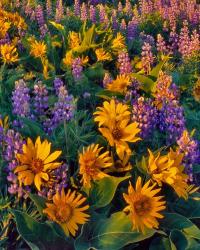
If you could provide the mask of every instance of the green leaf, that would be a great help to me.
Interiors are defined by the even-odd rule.
[[[171,231],[172,230],[174,229],[181,230],[187,234],[189,236],[193,238],[200,239],[200,229],[188,219],[185,217],[179,214],[175,213],[164,213],[164,217],[161,222],[160,225],[162,227]]]
[[[148,93],[153,91],[153,90],[155,86],[156,82],[153,81],[153,80],[146,76],[136,73],[132,73],[131,75],[137,79],[142,85],[142,89]]]
[[[93,80],[102,79],[104,75],[104,71],[103,66],[101,63],[98,63],[90,67],[86,70],[85,70],[84,74],[90,79]]]
[[[172,232],[170,234],[170,238],[171,240],[175,245],[178,250],[185,250],[187,248],[188,242],[186,236],[181,231],[177,230],[172,230]]]
[[[110,218],[101,220],[97,220],[95,226],[92,230],[92,234],[90,234],[88,225],[83,229],[82,233],[79,237],[75,242],[75,250],[85,250],[91,248],[95,248],[99,250],[104,250],[109,249],[116,250],[121,249],[128,244],[142,241],[153,236],[156,231],[154,230],[147,230],[145,235],[136,231],[132,231],[132,225],[129,216],[122,212],[118,212],[113,214]]]
[[[130,176],[120,177],[115,177],[109,176],[111,177],[106,177],[97,182],[95,182],[90,191],[90,196],[89,194],[90,200],[90,202],[94,208],[99,208],[104,207],[109,204],[112,200],[118,186],[122,181],[126,180],[131,177]]]
[[[190,198],[187,200],[180,199],[173,205],[173,209],[178,213],[190,219],[199,218],[200,218],[200,200],[195,200],[191,198]],[[195,197],[195,192],[194,195]],[[199,194],[198,192],[197,195]]]
[[[32,201],[33,201],[37,208],[37,209],[42,216],[43,214],[43,209],[45,209],[46,205],[45,206],[46,200],[45,198],[40,196],[36,194],[29,193],[29,196]]]
[[[67,250],[72,250],[73,248],[71,243],[66,237],[65,239],[60,237],[52,227],[45,223],[40,223],[27,214],[23,212],[16,210],[11,210],[11,211],[15,217],[16,222],[17,226],[17,229],[22,238],[25,240],[32,250],[40,249],[41,250],[58,250],[62,249]]]
[[[102,90],[98,92],[97,92],[96,96],[106,100],[111,100],[113,96],[114,97],[121,98],[125,97],[120,93],[118,92],[109,91],[111,90],[104,90],[106,89]]]
[[[164,56],[163,60],[156,65],[151,71],[149,75],[154,77],[157,78],[159,74],[160,71],[164,65],[169,59],[169,57],[168,56]]]
[[[176,248],[172,241],[168,238],[160,237],[156,237],[158,238],[153,239],[150,245],[149,250],[176,250]]]

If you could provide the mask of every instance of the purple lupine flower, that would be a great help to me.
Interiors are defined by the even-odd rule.
[[[112,82],[113,79],[112,78],[110,74],[111,73],[106,72],[104,76],[103,83],[103,87],[106,88],[108,84]]]
[[[184,112],[183,107],[180,106],[178,102],[179,101],[174,100],[173,101],[164,103],[162,107],[159,111],[159,127],[161,131],[166,133],[168,137],[168,140],[170,143],[175,141],[178,137],[179,138],[185,129],[185,123]]]
[[[125,9],[126,14],[130,17],[132,16],[132,5],[129,0],[126,0]]]
[[[45,85],[42,84],[42,82],[38,82],[38,83],[34,85],[34,106],[36,115],[39,116],[45,115],[46,112],[48,108],[48,92]]]
[[[19,79],[21,80],[15,82],[15,89],[12,93],[12,98],[13,114],[14,114],[21,117],[28,117],[30,114],[30,97],[29,92],[30,92],[28,87],[27,87],[26,83],[23,79]]]
[[[80,80],[82,76],[83,66],[82,67],[82,62],[80,57],[78,57],[72,60],[72,74],[75,80],[76,81]]]
[[[112,12],[112,17],[111,15],[112,21],[112,27],[115,31],[118,30],[118,25],[119,27],[117,19],[117,13],[115,9],[113,9]]]
[[[157,110],[150,99],[146,100],[142,97],[140,97],[132,103],[132,120],[139,123],[139,128],[141,129],[140,136],[144,139],[148,137],[152,133],[155,128],[157,124]]]
[[[142,55],[141,61],[142,63],[142,67],[145,73],[148,74],[151,70],[152,64],[153,66],[154,59],[152,51],[152,46],[148,43],[144,42],[143,46],[142,47],[142,51],[141,55]]]
[[[44,19],[44,15],[42,6],[41,5],[37,5],[36,9],[35,10],[36,19],[38,24],[41,36],[42,37],[44,37],[48,31],[48,29]]]
[[[56,5],[55,22],[56,21],[57,23],[61,23],[60,22],[63,17],[64,11],[63,5],[63,1],[61,0],[57,0]]]
[[[155,44],[155,40],[154,37],[148,34],[146,34],[143,32],[142,31],[139,35],[140,39],[142,40],[143,44],[146,43],[148,43],[152,48]]]
[[[119,1],[118,6],[118,13],[122,13],[123,9],[123,7],[121,1]]]
[[[96,8],[92,5],[90,5],[89,12],[89,17],[92,22],[92,23],[96,23]]]
[[[55,103],[53,108],[51,112],[50,118],[47,119],[44,123],[44,127],[46,132],[49,134],[60,124],[65,121],[68,121],[72,119],[73,118],[74,110],[74,100],[72,95],[68,95],[68,93],[65,87],[66,86],[61,86],[59,90],[58,99],[59,100]]]
[[[5,37],[1,39],[0,40],[0,45],[9,44],[11,43],[10,36],[9,38],[9,34],[6,33]]]
[[[74,15],[76,16],[80,16],[80,1],[79,0],[75,0],[74,3]]]
[[[190,55],[192,56],[196,54],[200,51],[200,36],[198,32],[196,31],[198,30],[193,30],[191,37],[190,45],[189,49],[190,51]]]
[[[123,52],[119,53],[118,57],[119,73],[122,74],[128,74],[132,72],[132,68],[129,56],[127,52]]]
[[[183,28],[182,26],[181,32],[179,36],[179,41],[178,45],[179,47],[178,49],[181,54],[183,58],[190,56],[190,39],[189,35],[188,22],[185,20],[183,23]]]
[[[85,3],[82,3],[81,8],[81,13],[80,17],[82,21],[86,21],[88,17],[87,8]]]
[[[140,85],[136,78],[133,78],[132,81],[132,83],[125,96],[125,102],[129,102],[133,105],[137,100],[140,96],[139,92],[140,86]]]
[[[59,90],[61,86],[62,88],[64,86],[64,82],[59,78],[55,78],[54,83],[54,88],[56,92],[57,96],[59,94]]]
[[[99,6],[99,22],[101,23],[105,23],[106,12],[105,8],[101,3]]]
[[[126,36],[127,31],[127,27],[125,19],[122,19],[120,26],[120,31],[122,34]]]
[[[157,51],[162,53],[163,54],[167,54],[168,50],[167,52],[167,47],[164,39],[161,34],[158,34],[157,37],[157,44],[156,42]]]
[[[192,138],[191,137],[188,132],[187,130],[184,130],[181,136],[177,141],[178,147],[179,145],[178,150],[180,153],[184,153],[183,163],[185,167],[185,171],[188,175],[189,177],[189,181],[192,182],[194,181],[193,176],[193,165],[197,163],[198,163],[200,155],[199,146],[198,142]]]
[[[46,13],[48,17],[50,17],[52,13],[52,4],[51,0],[47,0],[46,3]]]
[[[175,26],[170,32],[169,38],[169,42],[170,44],[168,48],[172,54],[178,49],[178,43],[179,37],[175,30],[176,30]]]
[[[133,40],[135,38],[137,34],[138,24],[138,20],[134,18],[132,20],[128,22],[127,31],[127,37],[129,41]]]

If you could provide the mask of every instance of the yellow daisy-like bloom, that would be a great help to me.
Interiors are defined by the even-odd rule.
[[[11,26],[11,24],[10,23],[3,20],[0,20],[0,39],[3,39]]]
[[[158,219],[163,218],[163,215],[159,213],[166,208],[165,204],[166,202],[162,200],[164,196],[155,196],[156,194],[160,192],[160,188],[155,189],[153,188],[157,185],[155,184],[151,185],[151,181],[149,180],[143,187],[142,185],[142,181],[141,177],[138,177],[135,188],[130,183],[128,189],[128,194],[123,194],[125,200],[128,205],[124,210],[125,212],[129,212],[129,215],[131,220],[133,224],[133,230],[141,231],[144,235],[145,233],[145,229],[148,228],[152,229],[155,228],[157,229],[159,225]]]
[[[34,40],[33,42],[32,40],[30,53],[33,57],[38,58],[43,58],[45,57],[47,52],[47,48],[46,44],[42,41],[38,41]]]
[[[85,149],[83,149],[83,151],[79,156],[80,173],[82,177],[83,186],[89,188],[91,187],[91,183],[92,179],[94,181],[99,180],[107,176],[109,176],[102,171],[103,169],[111,167],[112,163],[112,159],[109,155],[109,151],[102,153],[101,152],[103,148],[98,146],[100,145],[96,144],[92,144]]]
[[[109,52],[106,52],[103,48],[99,48],[95,50],[95,53],[97,57],[97,61],[104,61],[108,60],[108,61],[112,60],[112,58]]]
[[[73,31],[70,31],[69,34],[68,39],[69,37],[69,46],[72,50],[73,49],[79,46],[80,45],[80,41],[79,34]]]
[[[18,53],[16,47],[12,45],[8,44],[5,44],[0,46],[0,52],[2,61],[6,64],[11,64],[17,62],[19,60],[18,55]]]
[[[93,113],[95,114],[93,115],[95,116],[94,121],[99,123],[99,127],[103,126],[101,125],[107,126],[112,125],[113,122],[115,122],[126,119],[130,119],[131,112],[129,110],[129,106],[125,104],[121,103],[116,103],[115,100],[112,99],[110,102],[106,101],[103,102],[103,107],[97,107],[97,111]]]
[[[49,172],[60,167],[61,163],[59,162],[55,162],[56,159],[60,156],[62,152],[60,151],[56,151],[50,154],[51,147],[51,143],[50,143],[46,140],[42,142],[41,141],[40,137],[39,136],[36,140],[35,145],[30,138],[27,139],[27,143],[23,145],[23,151],[21,154],[17,154],[16,156],[18,160],[18,165],[15,169],[14,172],[18,175],[18,179],[20,183],[20,185],[24,184],[25,186],[27,185],[31,185],[34,183],[37,189],[40,191],[41,187],[44,182],[48,182],[49,178]]]
[[[123,159],[119,159],[115,161],[113,159],[113,162],[112,167],[105,170],[106,173],[114,172],[121,173],[129,171],[133,168],[129,160],[130,159],[130,155],[129,155],[125,153]]]
[[[122,75],[118,75],[117,78],[110,83],[106,85],[106,88],[111,91],[118,92],[123,94],[126,93],[128,86],[130,86],[132,82],[131,83],[131,79],[130,76],[124,74]]]
[[[66,195],[63,188],[60,195],[58,192],[53,196],[53,203],[46,203],[47,209],[46,207],[43,211],[51,220],[56,222],[61,226],[64,231],[66,235],[72,234],[72,236],[75,236],[76,232],[78,229],[78,224],[82,225],[86,223],[88,221],[89,215],[85,212],[89,207],[89,205],[84,205],[83,207],[83,204],[86,200],[87,199],[81,195],[83,194],[77,193],[74,191],[68,190],[67,194]]]
[[[68,66],[68,67],[72,65],[73,58],[73,54],[72,51],[68,51],[63,59],[63,63],[67,66]]]
[[[166,155],[161,156],[159,151],[159,153],[155,155],[149,150],[149,157],[147,169],[152,179],[157,182],[161,187],[162,183],[166,183],[172,187],[174,189],[178,196],[187,199],[188,195],[187,190],[188,186],[187,181],[188,177],[187,175],[183,173],[184,169],[185,168],[181,165],[182,161],[184,155],[170,149],[170,152]]]
[[[194,99],[198,102],[200,102],[200,77],[195,84],[193,89],[193,93]]]
[[[122,50],[126,48],[125,42],[125,38],[124,37],[121,33],[117,33],[117,37],[113,39],[111,47],[114,51],[118,51],[117,52]]]

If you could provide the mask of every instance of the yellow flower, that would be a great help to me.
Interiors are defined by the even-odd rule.
[[[61,155],[61,151],[56,151],[50,154],[51,147],[51,143],[50,143],[46,140],[42,142],[41,143],[40,137],[38,137],[34,145],[32,141],[29,137],[27,140],[27,143],[23,145],[23,151],[21,154],[17,154],[18,164],[14,171],[18,175],[18,179],[20,183],[20,185],[24,184],[25,186],[27,185],[31,185],[34,183],[37,188],[40,192],[41,186],[44,182],[48,182],[49,178],[49,172],[60,167],[61,163],[59,162],[53,162]]]
[[[111,147],[115,146],[116,147],[116,151],[118,155],[121,160],[124,158],[124,154],[126,153],[130,155],[131,151],[127,142],[135,142],[141,139],[139,138],[141,137],[137,137],[137,134],[141,131],[138,127],[138,123],[136,122],[129,124],[130,120],[130,114],[128,110],[128,106],[120,103],[116,104],[114,100],[111,100],[110,103],[106,102],[104,102],[103,107],[98,107],[99,112],[98,110],[94,113],[96,122],[99,122],[99,130],[102,134],[108,141]]]
[[[67,51],[64,59],[63,57],[63,63],[67,66],[71,66],[72,64],[73,56],[72,51],[68,51],[68,53]]]
[[[66,235],[72,234],[72,236],[75,236],[76,232],[78,229],[78,224],[82,225],[86,223],[88,221],[89,215],[85,212],[89,207],[89,205],[82,205],[86,200],[87,199],[81,195],[83,194],[77,193],[74,191],[68,190],[67,194],[66,195],[63,188],[60,195],[58,192],[53,196],[53,203],[46,203],[46,207],[43,211],[51,220],[56,222],[61,226],[64,231]]]
[[[37,41],[35,40],[31,42],[31,48],[30,53],[33,57],[38,58],[44,58],[46,56],[47,48],[46,44],[42,41]]]
[[[95,53],[97,57],[97,61],[102,61],[109,60],[107,61],[112,60],[112,58],[110,54],[111,53],[106,52],[103,48],[98,48],[100,49],[96,49],[95,52]]]
[[[103,169],[108,168],[112,165],[112,160],[110,156],[109,155],[109,151],[105,151],[104,153],[101,153],[103,147],[99,147],[99,145],[97,144],[93,144],[82,150],[84,152],[79,155],[80,175],[81,173],[82,177],[83,186],[89,188],[91,187],[91,181],[94,180],[94,181],[99,180],[107,176],[109,176],[102,171]]]
[[[118,75],[115,81],[114,79],[111,83],[107,84],[106,88],[111,91],[118,92],[124,94],[122,93],[126,93],[128,86],[130,86],[132,82],[131,81],[130,76],[124,74],[122,75]]]
[[[106,170],[105,172],[107,173],[112,172],[116,172],[120,173],[130,171],[132,168],[132,166],[129,160],[130,159],[130,155],[129,155],[125,153],[123,159],[119,159],[115,161],[113,161],[112,167],[107,169]]]
[[[168,184],[169,185],[174,189],[178,196],[187,199],[188,195],[187,190],[188,186],[187,181],[188,177],[187,175],[183,173],[184,169],[185,168],[181,165],[184,154],[179,153],[170,149],[170,152],[166,155],[161,156],[159,151],[159,153],[155,155],[149,150],[149,157],[147,169],[152,179],[157,182],[160,186],[164,183]]]
[[[4,128],[2,129],[7,129],[9,127],[8,122],[9,117],[7,115],[4,119],[0,118],[0,127]]]
[[[195,84],[193,89],[193,93],[194,99],[198,102],[200,102],[200,77]]]
[[[3,20],[0,20],[0,39],[3,39],[11,26],[11,24],[10,23]]]
[[[156,194],[160,192],[160,188],[155,189],[153,188],[157,185],[155,184],[151,185],[150,179],[143,187],[141,177],[138,177],[135,188],[130,183],[128,189],[128,194],[123,194],[125,200],[128,205],[124,210],[125,212],[129,212],[129,215],[131,220],[133,224],[133,230],[141,231],[144,235],[145,233],[145,229],[148,228],[152,229],[155,228],[157,229],[159,225],[158,219],[163,218],[163,215],[160,214],[160,211],[164,210],[166,208],[165,204],[166,202],[162,200],[164,196],[155,196]]]
[[[0,52],[2,61],[7,64],[11,64],[18,61],[19,60],[18,55],[18,53],[16,47],[12,45],[8,44],[5,44],[0,46]]]
[[[125,41],[124,35],[123,37],[121,33],[117,33],[117,37],[113,39],[111,47],[114,51],[118,51],[117,52],[122,50],[126,48]]]
[[[73,49],[79,46],[80,45],[80,41],[79,34],[73,31],[70,31],[69,34],[69,38],[68,36],[69,42],[69,46],[72,50]]]
[[[129,106],[125,104],[121,103],[116,103],[115,100],[112,99],[110,102],[106,101],[103,102],[103,107],[98,107],[96,112],[94,112],[94,117],[95,115],[94,121],[99,123],[99,127],[103,126],[101,125],[107,126],[112,125],[113,122],[116,122],[122,120],[130,119],[131,112],[129,110]]]

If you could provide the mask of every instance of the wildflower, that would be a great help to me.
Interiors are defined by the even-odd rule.
[[[53,21],[49,21],[50,25],[51,24],[57,29],[61,31],[64,31],[64,26],[61,24],[57,23]]]
[[[141,56],[142,54],[142,58],[141,60],[143,69],[146,74],[149,74],[151,70],[151,67],[154,61],[154,59],[152,51],[152,47],[149,43],[145,42],[144,41],[144,45],[142,47],[142,51]]]
[[[97,61],[102,61],[109,60],[107,61],[112,60],[112,58],[110,54],[111,53],[106,52],[103,48],[98,48],[100,49],[96,49],[95,52],[97,57]]]
[[[113,39],[111,48],[115,51],[120,51],[126,48],[125,41],[124,35],[123,37],[121,34],[122,33],[117,33],[117,37]]]
[[[125,120],[128,119],[129,121],[131,112],[129,110],[129,106],[125,104],[119,103],[116,104],[115,100],[112,99],[110,102],[106,101],[103,103],[103,107],[98,107],[96,112],[94,112],[95,117],[94,120],[94,121],[99,123],[99,127],[103,126],[101,125],[108,126],[115,121]]]
[[[166,202],[162,200],[164,196],[155,196],[156,194],[160,192],[160,188],[155,189],[156,184],[151,185],[151,181],[150,180],[142,186],[142,181],[141,177],[138,177],[135,188],[130,183],[128,189],[128,194],[123,194],[125,200],[128,205],[124,210],[125,212],[129,212],[129,215],[131,220],[133,224],[133,230],[141,231],[144,235],[145,233],[145,229],[148,228],[152,229],[153,228],[158,228],[159,224],[158,219],[165,217],[159,212],[166,208],[165,203]]]
[[[71,66],[73,60],[73,56],[72,51],[68,51],[67,53],[66,51],[65,57],[63,59],[63,64],[69,67]]]
[[[127,74],[131,73],[132,72],[132,68],[129,56],[127,52],[122,52],[118,55],[118,59],[119,71],[120,75]]]
[[[69,34],[68,39],[69,43],[69,47],[72,49],[73,49],[79,46],[80,45],[80,41],[79,34],[73,31],[70,31]]]
[[[149,158],[148,162],[147,169],[152,179],[158,183],[161,187],[163,182],[171,186],[175,191],[179,197],[182,197],[186,199],[188,195],[186,190],[187,190],[188,185],[187,184],[187,180],[188,176],[187,175],[183,173],[184,169],[183,165],[181,165],[184,154],[174,151],[171,148],[170,151],[167,155],[160,155],[160,151],[158,154],[153,154],[149,149]]]
[[[122,94],[126,92],[128,87],[130,86],[132,82],[131,81],[130,77],[128,75],[124,74],[122,75],[118,75],[117,78],[108,84],[107,84],[106,88],[111,91],[122,93]]]
[[[200,102],[200,77],[195,84],[193,90],[193,94],[195,101]]]
[[[14,171],[14,173],[18,174],[18,179],[20,183],[20,185],[24,184],[25,186],[27,185],[31,185],[34,183],[37,189],[40,191],[41,187],[45,180],[47,183],[49,179],[49,174],[48,172],[57,168],[60,167],[61,163],[59,162],[55,162],[56,159],[60,156],[62,152],[60,151],[56,151],[50,154],[51,144],[46,140],[42,142],[41,141],[40,137],[38,137],[34,145],[32,141],[29,137],[27,140],[27,143],[23,145],[23,152],[19,154],[16,155],[18,162],[19,162]]]
[[[46,203],[46,207],[43,211],[51,220],[56,222],[61,226],[64,231],[66,235],[72,234],[72,236],[75,236],[76,232],[78,229],[78,224],[84,225],[88,220],[89,216],[85,211],[89,208],[89,205],[82,205],[86,200],[87,199],[80,194],[75,191],[68,190],[67,194],[66,195],[63,188],[60,195],[58,191],[53,197],[53,202],[51,203]]]
[[[79,155],[80,173],[82,177],[83,186],[90,188],[91,186],[91,181],[94,180],[99,180],[107,176],[109,176],[103,172],[102,171],[103,169],[108,168],[112,165],[112,161],[110,156],[109,155],[109,151],[106,151],[103,153],[100,152],[103,150],[103,147],[100,147],[99,144],[93,144],[82,150],[84,151]]]
[[[76,57],[78,58],[74,58],[72,61],[72,74],[75,80],[76,81],[81,80],[82,76],[83,67],[82,65],[82,61],[80,57]]]
[[[17,62],[19,60],[18,55],[18,53],[16,47],[10,44],[5,44],[0,46],[0,54],[2,55],[0,55],[3,62],[3,63],[7,64],[11,64]]]
[[[42,59],[43,58],[45,57],[47,52],[47,48],[46,44],[42,41],[37,41],[35,40],[31,42],[31,48],[30,53],[33,57]]]
[[[119,103],[117,106],[113,100],[109,103],[104,101],[104,108],[98,108],[101,110],[94,113],[94,115],[98,115],[95,117],[95,121],[99,121],[99,130],[102,134],[108,141],[111,147],[115,146],[116,147],[116,151],[120,159],[123,159],[125,153],[129,154],[130,156],[131,152],[131,151],[127,142],[135,142],[141,139],[136,135],[141,131],[138,127],[138,123],[134,122],[129,124],[130,120],[130,118],[127,106]]]

